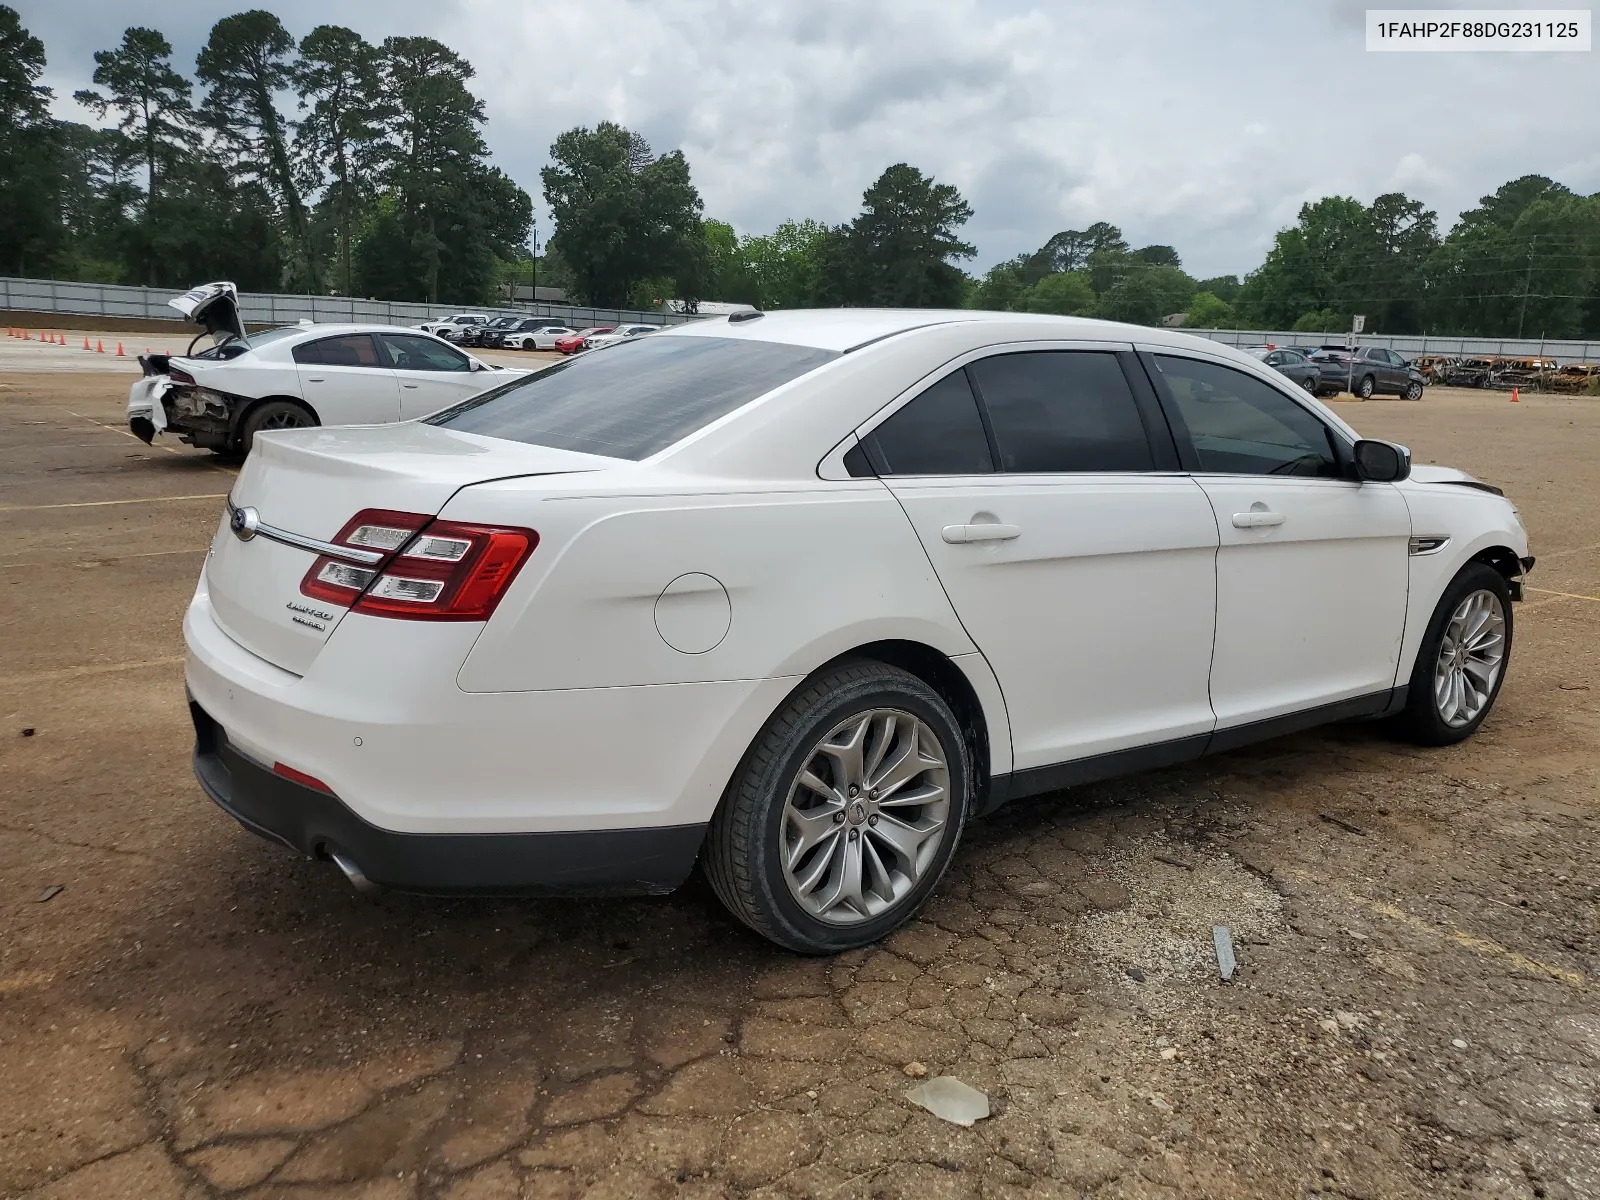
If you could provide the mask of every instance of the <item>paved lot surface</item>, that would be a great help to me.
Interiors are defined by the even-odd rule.
[[[1198,764],[1019,805],[972,829],[940,894],[919,922],[880,948],[819,962],[782,954],[735,927],[698,881],[666,900],[571,903],[355,897],[330,866],[302,861],[243,832],[207,802],[190,777],[178,623],[232,473],[186,447],[147,448],[120,430],[123,375],[0,375],[0,1195],[450,1197],[962,1196],[1589,1197],[1600,1195],[1600,1008],[1595,997],[1600,740],[1600,402],[1431,392],[1425,402],[1341,406],[1354,424],[1506,486],[1522,505],[1540,560],[1530,601],[1517,607],[1515,660],[1497,712],[1474,741],[1423,753],[1359,725],[1308,734]],[[969,1130],[942,1123],[903,1100],[912,1061],[987,1090],[997,1114]],[[1214,922],[1233,928],[1242,970],[1231,986],[1216,980],[1209,943]]]

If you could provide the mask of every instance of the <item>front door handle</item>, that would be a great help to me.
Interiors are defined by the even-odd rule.
[[[418,389],[420,385],[414,384],[403,384],[402,386],[406,389],[410,390],[414,390]]]
[[[952,525],[943,528],[941,532],[942,539],[948,544],[963,544],[984,541],[1010,540],[1019,537],[1022,531],[1019,526],[1009,524],[991,523]]]
[[[1284,514],[1268,511],[1251,511],[1242,513],[1235,513],[1232,517],[1232,525],[1237,528],[1258,528],[1278,526],[1285,522]]]
[[[326,380],[322,377],[309,377],[306,382],[315,383],[320,383]]]

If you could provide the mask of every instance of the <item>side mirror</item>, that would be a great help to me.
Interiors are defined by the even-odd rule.
[[[1362,481],[1381,482],[1396,482],[1408,478],[1411,468],[1410,450],[1395,443],[1373,439],[1361,439],[1356,442],[1353,448],[1356,477]]]
[[[475,372],[482,371],[488,369],[485,364],[475,359],[469,359],[469,370]]]

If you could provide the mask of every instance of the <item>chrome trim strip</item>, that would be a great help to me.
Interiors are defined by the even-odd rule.
[[[1409,542],[1409,555],[1414,556],[1423,556],[1437,553],[1446,547],[1452,539],[1446,535],[1421,535],[1412,537]]]
[[[272,540],[281,544],[355,565],[366,567],[377,567],[388,556],[384,553],[339,545],[287,531],[258,521],[254,527],[254,535]],[[236,512],[240,511],[229,496],[227,500],[227,507],[231,523]]]

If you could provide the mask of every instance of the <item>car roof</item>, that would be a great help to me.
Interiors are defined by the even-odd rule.
[[[1133,342],[1151,346],[1208,347],[1215,352],[1222,344],[1175,330],[1079,317],[958,309],[847,309],[777,310],[752,318],[746,313],[741,321],[723,317],[701,319],[664,328],[659,335],[728,337],[793,344],[845,353],[898,334],[939,325],[993,323],[1025,326],[1031,336],[1069,340]]]
[[[371,323],[318,323],[294,327],[298,333],[306,337],[317,337],[336,336],[354,333],[390,333],[429,337],[435,336],[427,331],[413,326],[405,326]]]

